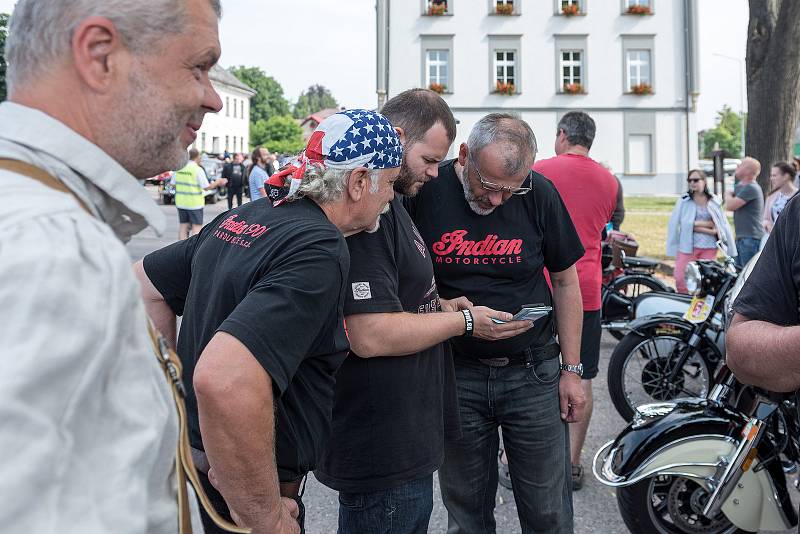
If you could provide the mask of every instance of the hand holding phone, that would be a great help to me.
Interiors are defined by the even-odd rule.
[[[552,311],[552,307],[539,304],[534,305],[523,305],[521,309],[512,319],[512,321],[530,321],[534,322],[542,317],[546,316]],[[492,318],[492,321],[498,324],[503,324],[507,322],[496,318]]]

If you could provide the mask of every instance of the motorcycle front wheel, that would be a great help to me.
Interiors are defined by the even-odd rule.
[[[675,365],[680,354],[687,346],[682,338],[673,334],[643,336],[635,332],[628,332],[615,348],[609,362],[607,380],[611,400],[619,414],[628,422],[632,421],[637,407],[649,403],[671,401],[683,397],[705,397],[708,393],[712,375],[711,367],[704,357],[696,350],[692,351],[681,369],[671,381],[668,376]]]
[[[742,530],[733,525],[722,512],[713,518],[703,516],[702,510],[708,500],[708,493],[701,485],[689,478],[669,475],[660,475],[644,479],[634,485],[617,488],[617,499],[621,517],[632,534],[747,534],[749,531]]]

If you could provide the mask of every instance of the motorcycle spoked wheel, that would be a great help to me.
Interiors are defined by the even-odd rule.
[[[749,531],[742,530],[733,525],[721,511],[714,519],[702,515],[702,510],[708,499],[708,492],[696,482],[688,478],[668,475],[659,475],[642,480],[635,484],[617,489],[617,499],[621,517],[632,534],[747,534]]]
[[[648,403],[669,401],[683,397],[705,397],[708,393],[711,381],[711,367],[698,351],[691,354],[685,363],[683,369],[671,382],[666,378],[682,348],[686,346],[684,340],[674,335],[657,335],[646,337],[631,331],[621,340],[612,353],[608,368],[607,381],[611,399],[618,413],[628,422],[632,421],[637,406]]]
[[[668,287],[658,280],[651,276],[642,274],[643,275],[629,275],[621,277],[610,284],[609,291],[616,293],[632,303],[640,295],[652,291],[666,291]],[[623,331],[608,329],[609,333],[618,340],[622,339],[627,332]],[[627,317],[628,321],[633,317]]]

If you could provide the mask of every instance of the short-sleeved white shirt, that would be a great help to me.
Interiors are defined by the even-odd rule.
[[[123,242],[151,223],[160,234],[165,219],[136,179],[99,148],[47,114],[6,101],[0,105],[0,156],[29,162],[58,177],[93,209],[97,218],[87,215],[71,196],[9,171],[0,170],[3,195],[0,200],[0,491],[0,526],[7,532],[65,533],[177,533],[175,458],[178,433],[177,417],[172,396],[150,346],[139,289]],[[203,532],[193,498],[195,532]]]

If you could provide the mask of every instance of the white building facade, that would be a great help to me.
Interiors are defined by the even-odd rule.
[[[249,131],[250,127],[250,98],[257,93],[251,88],[237,79],[234,75],[216,64],[209,73],[212,85],[219,95],[223,104],[221,111],[215,114],[206,114],[202,126],[192,147],[206,153],[214,154],[248,152],[250,143]]]
[[[585,110],[596,120],[597,134],[590,155],[610,168],[622,181],[626,194],[674,194],[684,190],[687,170],[697,165],[698,151],[695,104],[699,93],[696,0],[377,0],[378,104],[410,87],[429,87],[440,90],[459,121],[457,138],[451,153],[465,140],[476,120],[494,111],[515,111],[532,126],[540,145],[539,159],[554,156],[553,143],[559,118],[571,110]]]

